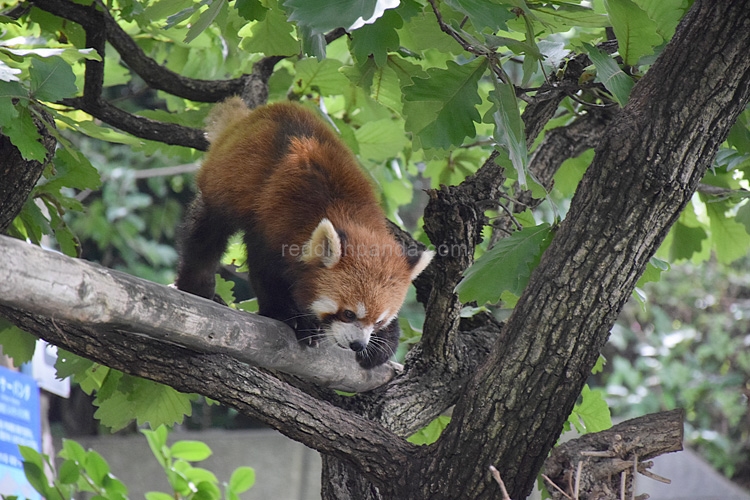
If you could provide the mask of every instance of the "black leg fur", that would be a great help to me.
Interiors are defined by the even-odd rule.
[[[179,250],[180,257],[175,285],[179,289],[209,299],[214,299],[215,285],[215,274],[221,257],[226,248],[229,237],[237,230],[230,217],[224,215],[217,210],[213,210],[205,204],[200,194],[196,198],[188,209],[182,226],[178,234]]]

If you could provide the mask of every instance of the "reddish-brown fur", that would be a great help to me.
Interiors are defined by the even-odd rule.
[[[232,207],[240,217],[256,219],[255,228],[264,236],[268,245],[280,252],[285,249],[286,259],[293,262],[299,254],[292,251],[302,247],[322,218],[327,217],[334,226],[347,234],[347,242],[354,247],[335,269],[318,268],[307,274],[313,282],[300,290],[299,300],[308,303],[315,299],[311,293],[322,292],[342,304],[354,296],[364,296],[366,306],[380,304],[367,310],[382,311],[388,304],[394,312],[399,309],[410,279],[411,269],[403,258],[392,258],[403,251],[387,230],[384,215],[374,195],[371,185],[347,147],[321,120],[301,105],[290,103],[278,103],[257,109],[224,124],[210,150],[197,177],[198,186],[204,198],[226,207]],[[313,131],[312,137],[293,138],[287,153],[277,163],[269,152],[278,147],[276,136],[280,125],[298,121]],[[378,254],[366,268],[351,265],[367,256],[358,255],[357,246]],[[372,290],[373,281],[393,282],[393,287]],[[222,105],[225,114],[228,106],[235,112],[240,103],[231,99]]]
[[[252,284],[257,290],[262,313],[284,320],[290,306],[270,303],[284,301],[284,291],[271,289],[278,283],[288,283],[289,293],[296,306],[288,314],[309,313],[310,303],[323,296],[333,299],[342,309],[356,310],[358,302],[365,305],[367,313],[360,321],[371,326],[386,309],[393,317],[400,308],[411,280],[426,264],[404,256],[403,249],[390,233],[369,181],[346,146],[314,111],[294,103],[277,103],[249,111],[238,97],[217,105],[209,117],[208,136],[212,144],[196,179],[201,194],[189,216],[177,284],[179,288],[205,296],[213,292],[213,270],[206,267],[205,261],[215,259],[216,248],[203,240],[214,238],[213,233],[224,239],[239,228],[245,231]],[[302,248],[323,218],[329,219],[342,239],[344,251],[340,260],[332,266],[299,261]]]

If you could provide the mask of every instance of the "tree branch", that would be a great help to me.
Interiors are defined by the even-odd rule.
[[[322,386],[355,392],[371,390],[388,382],[394,375],[394,367],[390,363],[369,371],[359,367],[350,351],[331,346],[311,348],[299,344],[292,330],[284,324],[261,316],[234,311],[213,302],[93,264],[44,250],[9,237],[0,237],[0,251],[5,257],[0,264],[0,304],[6,307],[72,324],[83,324],[104,334],[112,333],[123,334],[123,325],[127,325],[127,331],[150,338],[158,344],[177,344],[198,352],[226,354],[252,365],[296,375]]]
[[[672,41],[633,90],[628,105],[608,127],[596,149],[595,159],[579,186],[568,213],[506,324],[508,344],[497,344],[456,405],[451,424],[441,438],[434,470],[447,471],[442,491],[427,490],[437,498],[489,498],[495,494],[488,481],[478,481],[470,489],[444,458],[457,455],[470,464],[496,463],[513,498],[525,497],[598,357],[614,321],[643,270],[694,191],[732,125],[750,98],[750,1],[736,0],[720,3],[697,1],[682,21]]]
[[[646,461],[657,456],[682,450],[684,410],[678,409],[670,411],[647,415],[623,422],[605,431],[585,435],[556,447],[545,461],[543,472],[547,478],[572,497],[574,473],[581,463],[581,476],[576,482],[582,498],[599,498],[603,500],[620,500],[621,470],[632,471],[635,466],[641,474],[646,474],[651,463]],[[625,488],[631,492],[634,485],[632,474],[628,474]],[[550,489],[551,497],[556,500],[564,498],[562,493]]]

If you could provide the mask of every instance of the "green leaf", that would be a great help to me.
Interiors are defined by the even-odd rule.
[[[636,285],[638,287],[642,287],[645,283],[652,282],[658,282],[661,278],[661,273],[670,269],[669,263],[655,257],[652,257],[647,265],[647,267],[643,274],[639,279]]]
[[[750,236],[743,225],[739,223],[732,217],[726,215],[729,208],[727,202],[715,202],[711,203],[706,203],[706,209],[709,220],[709,224],[711,235],[711,240],[716,253],[717,259],[721,264],[729,264],[742,257],[746,256],[748,247],[750,247]]]
[[[523,189],[527,188],[526,174],[528,160],[524,124],[521,117],[515,93],[515,87],[511,84],[505,84],[494,79],[495,91],[489,95],[496,108],[493,114],[495,124],[494,137],[497,143],[508,151],[509,157],[518,177],[518,182]]]
[[[236,0],[234,6],[242,17],[248,21],[263,20],[269,10],[258,0]]]
[[[265,16],[264,19],[253,24],[249,24],[242,28],[238,33],[243,39],[240,45],[242,49],[252,53],[261,53],[268,56],[279,55],[296,55],[300,50],[300,43],[293,35],[293,25],[287,22],[286,17],[280,9],[270,9]]]
[[[167,439],[169,431],[167,427],[163,425],[160,425],[153,430],[145,429],[141,429],[140,431],[146,438],[148,444],[154,456],[163,468],[167,469],[169,460],[167,455],[169,450],[167,447]]]
[[[189,43],[192,41],[213,23],[222,8],[226,6],[228,0],[211,0],[207,9],[201,13],[197,20],[191,24],[183,43]]]
[[[479,122],[481,118],[475,107],[482,102],[477,91],[477,86],[487,67],[486,58],[478,58],[461,66],[451,61],[447,61],[447,69],[433,68],[429,69],[427,78],[415,77],[413,85],[403,87],[404,99],[404,114],[406,118],[405,129],[417,135],[422,148],[438,148],[447,149],[453,146],[460,146],[466,137],[475,137],[475,122]]]
[[[296,74],[295,79],[294,92],[299,95],[304,95],[314,90],[324,96],[341,94],[343,90],[349,86],[349,81],[339,70],[341,63],[333,59],[326,59],[322,61],[315,59],[301,59],[295,65]]]
[[[146,499],[147,500],[174,500],[174,496],[161,492],[148,492],[144,495]]]
[[[44,161],[48,153],[47,149],[40,143],[41,137],[37,128],[27,107],[22,106],[16,108],[18,112],[18,116],[10,122],[3,124],[3,132],[18,149],[26,160]]]
[[[407,441],[417,445],[426,445],[434,443],[440,436],[442,432],[450,422],[450,417],[448,416],[441,415],[411,436],[407,438]]]
[[[58,378],[75,377],[85,377],[86,371],[92,368],[94,364],[94,362],[71,353],[62,349],[58,349],[57,358],[55,365]]]
[[[15,367],[19,367],[23,364],[28,362],[32,359],[36,345],[37,337],[27,333],[0,316],[0,345],[2,345],[2,350],[3,354],[11,358]]]
[[[52,57],[48,59],[33,58],[29,70],[31,81],[31,95],[38,100],[54,102],[64,98],[74,96],[77,92],[77,88],[75,84],[75,76],[69,63],[60,57]]]
[[[618,41],[619,52],[626,66],[635,66],[642,56],[652,54],[655,47],[662,44],[663,40],[658,32],[656,23],[650,19],[644,10],[631,0],[604,0],[604,4],[610,19],[616,37]]]
[[[502,30],[508,30],[506,23],[509,19],[514,19],[516,16],[507,5],[502,5],[492,1],[482,0],[446,0],[445,3],[453,9],[469,17],[470,21],[477,31],[481,31],[485,28],[489,28],[493,33]]]
[[[603,84],[619,104],[624,107],[628,99],[634,83],[633,79],[623,72],[612,58],[608,54],[589,44],[583,43],[584,46],[597,69],[597,80]]]
[[[371,54],[377,66],[381,67],[385,65],[387,58],[388,52],[397,50],[400,45],[400,40],[396,30],[403,26],[403,21],[401,17],[397,12],[390,10],[384,13],[375,23],[365,25],[351,33],[351,47],[352,53],[357,61],[364,62]]]
[[[703,242],[707,240],[708,236],[705,230],[701,227],[690,227],[679,221],[671,228],[672,236],[669,255],[672,262],[692,259],[693,255],[701,252]]]
[[[611,428],[612,424],[610,410],[603,396],[603,391],[599,390],[591,390],[588,385],[585,385],[581,394],[582,400],[580,404],[576,404],[570,417],[569,420],[581,434],[599,432]]]
[[[218,274],[216,276],[215,294],[222,298],[226,304],[230,304],[234,303],[235,299],[233,290],[235,283],[229,280],[226,280]]]
[[[68,459],[63,461],[63,463],[59,466],[58,471],[58,477],[59,481],[63,484],[73,484],[77,481],[80,476],[80,469],[78,465],[75,460]]]
[[[209,446],[200,441],[188,440],[183,440],[175,443],[170,447],[171,457],[184,460],[191,462],[196,462],[204,460],[211,456],[212,452]]]
[[[403,130],[398,123],[391,120],[385,119],[365,123],[365,124],[354,132],[359,146],[359,157],[366,160],[372,160],[377,162],[389,159],[395,157],[403,148],[407,142]]]
[[[655,22],[657,31],[666,42],[671,39],[680,20],[684,15],[690,3],[688,0],[633,0],[646,13],[649,18]]]
[[[349,29],[359,18],[367,20],[373,16],[377,2],[373,0],[287,0],[282,3],[290,13],[289,21],[295,21],[300,25],[309,27],[313,33],[323,33],[341,27]]]
[[[87,475],[88,475],[95,484],[102,485],[105,478],[109,473],[110,469],[109,465],[103,457],[98,452],[91,450],[86,452],[85,462],[83,465]]]
[[[45,498],[49,498],[50,488],[43,470],[43,466],[40,466],[35,463],[24,461],[23,464],[23,469],[27,480],[31,486]]]
[[[545,223],[538,226],[523,229],[514,233],[509,237],[502,239],[491,249],[485,253],[464,273],[464,277],[456,288],[462,302],[470,302],[475,301],[479,304],[494,303],[498,301],[502,293],[507,290],[519,297],[527,283],[532,271],[531,265],[538,261],[551,236],[552,232],[550,225]]]
[[[236,494],[240,494],[250,489],[255,483],[255,472],[253,468],[244,466],[241,466],[234,470],[231,476],[228,484],[229,490]]]

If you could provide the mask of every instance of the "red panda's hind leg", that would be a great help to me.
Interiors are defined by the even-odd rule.
[[[179,259],[177,274],[175,285],[180,290],[223,303],[215,294],[215,276],[221,257],[225,250],[229,237],[238,230],[230,218],[205,204],[199,193],[188,209],[183,224],[178,231]]]

